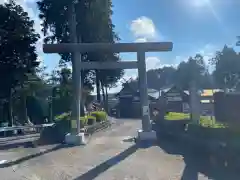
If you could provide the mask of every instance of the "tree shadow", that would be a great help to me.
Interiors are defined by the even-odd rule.
[[[124,151],[117,155],[100,164],[87,172],[76,178],[73,180],[91,180],[95,178],[101,174],[102,173],[106,171],[113,166],[116,165],[128,157],[132,154],[136,152],[139,147],[137,144],[134,144]]]
[[[56,151],[63,148],[73,147],[68,145],[62,144],[58,145],[57,145],[52,148],[48,149],[44,151],[39,151],[41,152],[31,154],[27,156],[22,157],[18,159],[11,161],[8,162],[3,164],[0,164],[0,168],[4,168],[12,166],[18,164],[22,163],[29,160],[43,155],[51,152]]]
[[[210,162],[210,157],[211,155],[205,151],[204,152],[204,147],[196,145],[197,146],[193,146],[193,144],[186,141],[178,137],[174,137],[173,135],[169,135],[159,134],[158,132],[158,141],[157,145],[168,154],[180,155],[182,156],[185,163],[185,167],[183,172],[182,175],[181,180],[198,180],[198,174],[201,173],[206,176],[210,179],[219,180],[231,180],[240,179],[240,173],[230,170],[226,168],[220,167],[213,165],[211,161]]]
[[[32,148],[36,145],[34,145],[34,141],[35,141],[39,138],[28,138],[30,139],[25,140],[27,139],[15,139],[12,141],[10,140],[5,142],[1,141],[3,142],[0,142],[0,150],[8,150],[17,148],[21,147],[28,148]]]

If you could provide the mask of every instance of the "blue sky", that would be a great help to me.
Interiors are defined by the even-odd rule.
[[[136,42],[159,41],[171,41],[175,44],[172,52],[147,53],[146,55],[147,69],[158,68],[165,65],[171,65],[175,66],[180,62],[187,59],[189,56],[193,56],[197,53],[201,53],[205,57],[206,61],[212,56],[216,50],[220,50],[224,44],[235,46],[236,36],[240,34],[240,24],[238,19],[240,18],[240,0],[147,0],[130,0],[126,1],[122,0],[113,0],[114,9],[113,22],[116,26],[116,31],[119,35],[122,42]],[[23,5],[24,9],[28,11],[30,16],[36,21],[35,27],[38,32],[40,29],[40,22],[37,17],[38,13],[36,9],[35,0],[16,0]],[[54,69],[57,65],[59,59],[57,55],[44,55],[41,50],[42,41],[39,41],[38,48],[39,57],[42,61],[44,65],[48,67],[48,71]],[[123,53],[121,56],[123,60],[136,60],[136,54],[132,53]],[[137,76],[136,70],[126,70],[125,79]],[[121,83],[118,83],[118,87],[111,90],[113,92],[119,91],[121,87]]]

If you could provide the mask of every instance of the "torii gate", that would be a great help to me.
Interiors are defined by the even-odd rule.
[[[43,51],[46,53],[74,53],[99,52],[99,51],[104,52],[104,51],[116,53],[121,52],[137,52],[137,61],[132,61],[110,62],[80,62],[80,56],[77,62],[78,66],[74,67],[79,73],[83,69],[114,69],[118,68],[123,69],[138,69],[140,97],[140,99],[142,110],[142,131],[138,131],[138,135],[141,140],[152,139],[156,137],[156,133],[151,130],[150,118],[149,113],[149,106],[147,88],[146,61],[145,63],[145,52],[167,51],[171,51],[173,47],[173,43],[169,42],[153,42],[149,43],[118,43],[114,44],[110,43],[73,43],[51,44],[45,44],[43,47]],[[80,96],[81,88],[79,85],[77,90],[75,96],[78,97]],[[77,75],[76,81],[80,82],[80,75]]]

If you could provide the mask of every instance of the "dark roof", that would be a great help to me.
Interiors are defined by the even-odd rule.
[[[176,85],[172,84],[171,85],[165,86],[160,89],[160,91],[165,93],[169,91],[173,88],[175,87],[178,88]]]

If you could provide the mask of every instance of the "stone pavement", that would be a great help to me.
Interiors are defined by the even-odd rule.
[[[60,148],[56,150],[31,159],[21,161],[21,163],[15,164],[4,168],[0,168],[1,180],[73,180],[89,180],[93,179],[100,180],[180,180],[207,180],[210,173],[205,173],[204,170],[207,165],[201,159],[196,157],[190,152],[185,152],[183,147],[178,146],[176,141],[175,144],[167,141],[162,141],[158,144],[152,146],[148,148],[139,148],[139,146],[134,143],[132,137],[136,136],[138,130],[141,126],[141,121],[137,120],[127,120],[119,119],[112,127],[101,132],[96,133],[89,141],[89,145],[78,147],[72,147]],[[18,155],[26,155],[31,151],[39,151],[39,148],[50,148],[49,146],[47,147],[43,147],[21,150],[20,149],[10,152],[0,152],[0,153],[12,153],[11,156],[15,158]],[[240,179],[235,176],[230,176],[222,172],[218,172],[219,175],[212,178],[218,180],[222,179],[231,180]]]

